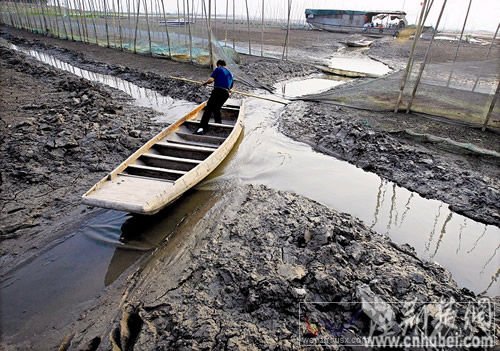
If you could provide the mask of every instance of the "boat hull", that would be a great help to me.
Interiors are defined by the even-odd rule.
[[[147,215],[154,214],[173,202],[213,172],[228,155],[237,141],[243,129],[244,104],[240,103],[237,109],[237,118],[230,120],[231,124],[210,124],[214,133],[223,133],[225,137],[217,136],[195,136],[190,129],[196,128],[198,121],[202,114],[206,103],[204,103],[162,131],[144,145],[82,196],[83,203],[88,205]],[[226,104],[225,108],[234,114],[237,106]],[[236,100],[230,100],[234,104]]]

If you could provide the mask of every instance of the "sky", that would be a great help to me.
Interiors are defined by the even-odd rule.
[[[407,19],[409,24],[415,24],[422,0],[292,0],[292,6],[291,17],[296,20],[305,20],[305,8],[326,9],[369,10],[401,10],[407,12]],[[500,20],[500,0],[473,0],[466,28],[470,32],[482,30],[494,32]],[[441,22],[440,29],[451,30],[461,30],[468,6],[470,0],[448,0]],[[256,19],[261,17],[262,9],[262,1],[264,1],[264,11],[266,19],[286,18],[288,0],[247,0],[249,9],[250,17]],[[236,16],[245,17],[246,13],[245,0],[212,0],[212,14],[216,7],[218,16],[225,17],[227,3],[228,4],[230,18],[232,13],[232,6],[234,2]],[[201,5],[203,0],[162,0],[168,13],[177,13],[177,3],[182,9],[182,4],[189,1],[191,9],[193,3],[196,12],[201,14]],[[426,25],[435,25],[444,0],[435,0]],[[107,0],[108,4],[120,2],[124,7],[127,2],[136,3],[137,0]],[[146,0],[150,5],[159,4],[161,0]],[[60,0],[62,4],[66,2],[75,2],[75,0]],[[104,2],[95,0],[94,2],[102,3]],[[204,0],[207,5],[209,0]]]

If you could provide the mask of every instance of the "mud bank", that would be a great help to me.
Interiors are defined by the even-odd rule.
[[[20,53],[0,47],[0,65],[3,83],[0,94],[2,109],[0,129],[1,140],[0,153],[2,205],[0,232],[2,273],[6,272],[16,264],[29,258],[29,252],[34,253],[59,235],[58,230],[76,223],[88,209],[80,204],[80,196],[86,189],[163,127],[149,121],[156,115],[151,111],[131,106],[128,95],[50,68]]]
[[[500,207],[499,158],[468,155],[462,155],[442,150],[432,149],[424,144],[410,140],[402,133],[391,133],[370,126],[371,119],[367,115],[371,114],[347,108],[315,103],[295,102],[287,107],[280,117],[280,130],[286,135],[309,144],[316,150],[350,162],[367,171],[373,172],[425,197],[437,199],[450,204],[452,210],[476,220],[489,224],[500,225]]]
[[[136,285],[124,294],[121,309],[103,312],[103,307],[96,307],[74,324],[67,334],[74,335],[70,349],[80,349],[94,343],[94,349],[108,349],[113,345],[117,350],[136,349],[173,349],[177,350],[210,349],[236,350],[240,349],[287,350],[299,348],[299,338],[312,337],[298,318],[299,304],[307,301],[343,303],[324,310],[317,305],[307,307],[305,311],[315,316],[310,319],[324,318],[346,328],[341,330],[351,336],[366,335],[370,324],[366,308],[360,315],[360,301],[368,296],[392,304],[397,324],[403,319],[401,301],[437,301],[442,298],[465,302],[474,301],[475,295],[466,289],[459,290],[448,272],[436,265],[419,260],[411,247],[398,245],[370,230],[358,220],[295,194],[271,190],[262,186],[244,186],[227,193],[176,246],[176,253],[169,256],[161,250],[145,269],[130,280]],[[456,325],[463,325],[462,309]]]

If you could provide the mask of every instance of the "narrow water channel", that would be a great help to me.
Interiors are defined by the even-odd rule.
[[[159,216],[143,218],[113,211],[104,211],[82,226],[73,236],[15,272],[1,284],[2,312],[0,322],[4,336],[22,339],[36,334],[50,327],[54,328],[71,320],[121,275],[139,262],[141,257],[178,230],[179,226],[191,226],[195,223],[186,220],[195,212],[206,211],[214,200],[212,194],[230,188],[235,184],[263,184],[273,188],[298,193],[340,211],[349,213],[359,218],[381,235],[386,235],[399,244],[407,243],[414,247],[421,258],[437,262],[449,270],[459,285],[479,293],[498,294],[500,283],[492,280],[498,268],[498,254],[500,239],[500,228],[482,224],[452,212],[444,202],[427,199],[343,161],[315,152],[307,145],[293,141],[277,131],[277,121],[282,105],[248,98],[244,134],[238,144],[222,165],[193,191],[182,198]],[[190,103],[170,99],[117,78],[84,71],[47,55],[34,51],[26,51],[32,56],[46,63],[90,80],[109,85],[134,97],[136,104],[152,108],[163,113],[162,120],[171,122],[193,107]],[[315,93],[325,85],[312,83],[299,85],[302,94]],[[284,83],[282,90],[288,95],[296,95],[296,79],[288,86]],[[178,110],[172,111],[174,105]]]

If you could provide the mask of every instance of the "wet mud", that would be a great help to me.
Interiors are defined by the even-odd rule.
[[[59,227],[67,227],[78,220],[87,209],[80,205],[80,196],[89,186],[100,178],[163,127],[150,121],[155,112],[131,106],[129,97],[122,93],[50,68],[10,49],[0,47],[0,62],[3,82],[0,95],[2,108],[0,153],[2,206],[0,232],[2,273],[6,272],[16,264],[27,259],[26,253],[36,251],[55,236]],[[62,224],[67,220],[71,223]]]
[[[173,349],[177,350],[210,349],[238,350],[245,349],[274,350],[292,350],[300,347],[299,340],[309,336],[298,315],[299,304],[308,301],[346,303],[336,305],[331,310],[312,307],[308,311],[347,328],[351,336],[367,335],[370,323],[367,311],[360,312],[360,303],[347,304],[347,302],[361,301],[367,295],[393,305],[398,324],[403,319],[401,301],[415,300],[422,302],[453,298],[457,301],[471,302],[476,296],[465,289],[458,289],[448,272],[436,264],[420,261],[411,247],[404,245],[400,246],[368,229],[363,223],[347,214],[340,213],[300,196],[287,192],[275,191],[262,186],[246,186],[237,188],[224,196],[183,239],[176,259],[165,257],[159,252],[135,282],[135,287],[124,296],[122,307],[112,313],[107,325],[100,319],[100,327],[95,326],[79,331],[77,324],[72,331],[74,349],[82,348],[97,339],[101,340],[100,348],[106,349],[113,345],[117,350],[136,349]],[[82,320],[81,325],[92,325],[92,319],[103,314],[98,309]],[[463,315],[457,319],[457,325],[464,325]]]
[[[454,152],[437,148],[425,142],[421,143],[411,138],[394,124],[389,132],[380,121],[384,117],[373,118],[376,113],[317,103],[295,102],[286,108],[280,117],[280,129],[285,135],[309,144],[316,150],[347,161],[367,171],[373,172],[425,197],[440,200],[448,203],[453,211],[487,224],[500,225],[500,185],[499,181],[500,161],[498,157],[486,155],[468,155],[463,151]],[[392,119],[389,113],[387,119]]]

